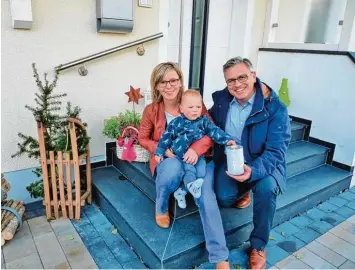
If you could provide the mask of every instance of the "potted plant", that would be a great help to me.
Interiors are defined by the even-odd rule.
[[[104,126],[103,133],[106,137],[116,140],[117,149],[116,153],[119,159],[126,160],[130,162],[134,161],[139,162],[145,162],[149,161],[150,155],[148,151],[139,145],[138,139],[139,125],[141,121],[141,114],[135,111],[134,103],[138,103],[139,99],[144,97],[140,93],[140,88],[136,89],[130,86],[130,91],[124,93],[129,96],[129,102],[133,102],[133,111],[127,110],[122,112],[117,116],[112,117],[106,121]]]

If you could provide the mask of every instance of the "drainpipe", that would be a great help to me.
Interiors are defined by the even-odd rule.
[[[182,57],[182,48],[183,30],[183,26],[184,8],[184,0],[180,0],[180,21],[179,38],[179,48],[178,59],[178,63],[179,67],[181,67]]]

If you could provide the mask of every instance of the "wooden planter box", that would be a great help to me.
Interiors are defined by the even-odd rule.
[[[40,154],[43,180],[44,194],[44,199],[43,203],[45,206],[47,219],[52,217],[59,218],[61,213],[64,218],[80,219],[81,206],[84,206],[86,201],[91,205],[92,199],[90,155],[89,143],[86,147],[86,153],[78,157],[77,140],[75,125],[84,130],[85,134],[87,135],[86,127],[77,119],[69,118],[68,121],[73,159],[70,159],[70,154],[66,152],[64,153],[60,151],[56,153],[53,151],[49,151],[49,160],[47,160],[44,137],[44,134],[46,130],[42,123],[38,122],[38,131]],[[81,191],[80,173],[79,166],[84,159],[86,159],[86,190]],[[75,192],[73,194],[72,177],[72,169],[73,171],[75,188]],[[49,182],[49,174],[51,179],[51,185]]]

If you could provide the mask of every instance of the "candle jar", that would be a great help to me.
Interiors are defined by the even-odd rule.
[[[226,147],[227,165],[227,169],[230,174],[235,175],[240,175],[244,173],[244,162],[243,147],[239,145],[232,145]]]

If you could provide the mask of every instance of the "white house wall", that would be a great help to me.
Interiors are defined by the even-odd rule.
[[[246,57],[252,60],[255,66],[257,65],[257,58],[258,48],[261,48],[263,34],[266,6],[266,0],[211,0],[209,10],[208,35],[206,58],[205,78],[204,83],[204,100],[207,107],[212,106],[212,93],[226,87],[222,69],[224,63],[229,59],[236,56]]]
[[[307,119],[312,120],[311,132],[310,136],[336,144],[334,160],[345,164],[352,165],[355,151],[355,63],[350,60],[347,56],[337,55],[330,55],[269,52],[259,52],[257,75],[265,82],[278,92],[280,87],[282,78],[287,78],[291,103],[288,114]]]
[[[132,34],[105,34],[96,32],[95,0],[45,0],[32,0],[33,25],[31,30],[14,30],[11,25],[10,4],[8,0],[3,0],[1,9],[2,19],[1,27],[2,31],[2,89],[1,102],[2,124],[1,139],[2,171],[11,171],[38,166],[38,161],[29,159],[24,156],[20,158],[11,159],[10,155],[17,151],[18,138],[16,133],[20,132],[36,137],[36,123],[31,113],[23,107],[27,104],[34,105],[33,97],[38,90],[32,74],[31,63],[35,61],[40,75],[47,71],[53,77],[53,70],[55,66],[159,32],[159,1],[153,0],[153,8],[144,8],[137,5],[138,0],[134,1],[134,28]],[[150,73],[158,61],[158,40],[144,44],[146,52],[144,56],[137,56],[135,47],[92,61],[86,65],[89,71],[86,77],[79,76],[76,67],[61,72],[56,89],[57,93],[67,93],[65,100],[81,107],[82,111],[81,117],[88,125],[88,132],[91,139],[91,148],[92,156],[103,155],[105,151],[105,139],[102,134],[104,120],[126,109],[132,109],[132,104],[127,104],[128,98],[124,93],[129,90],[129,85],[142,88],[142,93],[149,83]],[[143,107],[143,101],[137,110],[141,111]]]

